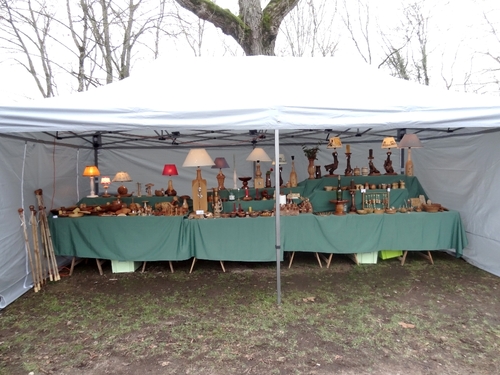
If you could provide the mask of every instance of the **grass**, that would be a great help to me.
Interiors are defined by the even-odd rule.
[[[397,370],[405,362],[405,373],[490,373],[499,371],[500,302],[497,296],[500,279],[445,254],[436,254],[436,264],[432,266],[415,256],[402,268],[396,260],[388,260],[375,265],[355,266],[345,259],[338,259],[330,269],[319,269],[308,256],[294,262],[293,269],[282,269],[283,301],[279,307],[276,303],[275,269],[268,265],[227,265],[228,273],[223,273],[209,262],[199,265],[193,274],[187,274],[188,264],[180,264],[174,274],[169,273],[165,264],[149,265],[146,273],[98,275],[92,268],[79,267],[74,276],[48,285],[39,293],[28,293],[0,313],[0,374],[57,373],[99,374],[104,364],[114,359],[122,363],[121,374],[133,374],[146,369],[167,374],[189,371],[222,374],[241,373],[298,374],[316,371],[354,373],[387,373],[387,369]]]

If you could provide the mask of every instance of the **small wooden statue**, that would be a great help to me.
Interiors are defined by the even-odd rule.
[[[332,164],[326,165],[324,166],[327,171],[329,172],[329,176],[337,176],[334,172],[338,167],[339,162],[338,161],[338,154],[335,150],[332,154],[334,161]]]

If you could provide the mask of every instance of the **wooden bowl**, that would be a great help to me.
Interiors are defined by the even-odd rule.
[[[441,208],[441,204],[435,203],[431,203],[433,204],[422,204],[422,207],[424,211],[433,213],[438,212]]]
[[[386,210],[380,209],[375,209],[373,213],[376,214],[383,214],[385,211]]]
[[[367,214],[367,211],[362,209],[358,209],[360,210],[357,210],[357,213],[361,215],[363,215]]]

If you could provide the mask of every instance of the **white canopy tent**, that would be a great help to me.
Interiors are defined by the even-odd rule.
[[[102,174],[112,174],[126,169],[136,181],[167,185],[158,169],[167,161],[181,164],[188,147],[210,147],[211,156],[225,156],[228,161],[235,159],[238,166],[251,173],[252,167],[245,159],[254,143],[266,148],[269,154],[274,154],[274,130],[280,130],[281,151],[288,159],[295,154],[300,179],[305,179],[306,160],[302,157],[301,144],[322,142],[325,146],[328,135],[339,135],[354,145],[352,159],[354,164],[366,163],[367,148],[373,148],[379,161],[385,156],[379,146],[384,135],[396,136],[398,128],[418,133],[426,148],[413,152],[416,173],[431,199],[461,212],[470,242],[463,257],[480,267],[500,276],[500,235],[492,228],[500,214],[495,208],[500,200],[490,187],[500,182],[497,172],[500,153],[496,145],[500,139],[500,99],[441,91],[390,77],[373,68],[326,58],[284,58],[260,57],[158,60],[149,67],[124,80],[92,91],[16,105],[0,105],[0,154],[4,161],[0,167],[3,188],[0,197],[0,207],[4,220],[0,227],[0,257],[7,260],[0,265],[0,307],[4,307],[30,287],[24,241],[16,209],[35,204],[33,190],[43,188],[47,206],[73,205],[88,187],[88,180],[80,176],[84,165],[94,163],[96,155]],[[174,181],[177,191],[187,191],[195,172],[189,171]],[[319,165],[331,163],[328,151],[319,155]],[[208,170],[203,177],[215,180],[215,170]]]

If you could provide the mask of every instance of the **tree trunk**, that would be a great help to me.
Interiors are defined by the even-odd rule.
[[[297,4],[300,0],[271,0],[267,6],[262,10],[260,0],[239,0],[240,11],[238,17],[228,10],[220,7],[210,0],[174,0],[181,6],[190,11],[202,19],[210,22],[220,29],[227,35],[233,37],[242,48],[246,55],[274,55],[274,50],[276,38],[279,30],[280,25],[284,18]]]

